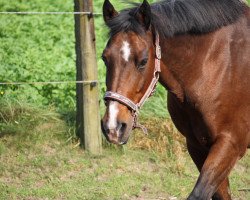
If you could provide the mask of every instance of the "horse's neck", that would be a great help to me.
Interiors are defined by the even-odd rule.
[[[214,40],[214,34],[210,34],[205,36],[189,36],[191,35],[176,36],[170,39],[161,40],[162,52],[163,56],[162,61],[162,72],[160,78],[160,82],[170,91],[176,94],[178,98],[182,101],[184,100],[184,95],[189,87],[198,79],[202,72],[202,67],[204,59],[205,60],[209,50],[213,44]]]

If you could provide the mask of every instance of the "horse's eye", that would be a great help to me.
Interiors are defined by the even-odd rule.
[[[143,59],[140,63],[139,62],[138,69],[144,69],[148,61],[148,58]]]

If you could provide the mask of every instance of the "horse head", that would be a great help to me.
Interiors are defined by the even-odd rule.
[[[106,111],[102,121],[102,130],[107,140],[115,144],[126,144],[129,138],[131,132],[137,125],[136,118],[137,120],[138,111],[144,102],[151,94],[154,89],[159,77],[160,65],[160,56],[156,57],[156,50],[159,44],[154,42],[157,38],[151,29],[151,13],[150,6],[147,1],[145,1],[137,7],[129,10],[125,10],[120,13],[118,13],[110,2],[106,0],[103,6],[103,14],[105,23],[110,29],[110,37],[105,49],[103,50],[102,58],[106,66],[106,80],[107,92],[105,96]]]

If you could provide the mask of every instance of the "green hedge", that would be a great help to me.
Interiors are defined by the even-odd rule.
[[[72,15],[0,15],[0,82],[22,81],[26,82],[41,81],[75,80],[75,53],[74,18]],[[56,108],[66,109],[75,107],[75,84],[69,84],[67,85],[39,85],[29,86],[25,85],[19,86],[0,86],[0,96],[6,96],[10,98],[20,98],[26,101],[42,105],[55,104]],[[0,0],[0,11],[73,11],[74,4],[72,0],[63,1],[59,0],[34,0],[30,1],[26,0],[18,0],[12,1]],[[99,80],[105,81],[105,68],[100,56],[107,40],[107,29],[104,23],[101,15],[95,18],[97,44],[97,52],[99,76]],[[166,109],[162,109],[163,104],[166,108],[166,91],[159,85],[158,90],[156,94],[149,103],[145,105],[144,114],[150,114],[155,113],[160,116],[166,115]],[[95,12],[101,12],[102,8],[103,0],[94,0]],[[118,11],[126,5],[112,1],[116,6]],[[103,83],[100,87],[100,100],[106,88]],[[154,109],[159,107],[157,113]]]

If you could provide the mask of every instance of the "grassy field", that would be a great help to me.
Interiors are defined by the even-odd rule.
[[[74,122],[75,118],[75,85],[54,85],[52,86],[22,86],[14,87],[0,86],[0,200],[25,199],[29,200],[52,199],[121,200],[143,200],[178,199],[185,199],[194,186],[198,173],[187,152],[183,139],[173,126],[167,112],[166,105],[166,91],[159,85],[156,95],[145,105],[141,114],[141,120],[147,127],[149,131],[149,137],[138,131],[134,132],[129,144],[122,149],[108,144],[104,141],[104,154],[99,157],[94,157],[79,149],[79,141],[75,136]],[[30,16],[0,15],[0,81],[28,81],[75,80],[74,25],[73,16],[68,15],[64,16]],[[73,0],[62,1],[58,0],[20,0],[12,1],[0,0],[0,11],[73,11]],[[237,165],[230,177],[232,190],[234,199],[250,200],[250,154],[248,153]],[[107,30],[101,17],[97,17],[95,21],[96,26],[97,48],[99,79],[103,82],[105,75],[105,68],[100,58],[101,53],[107,39]],[[102,0],[94,0],[95,12],[101,12]],[[106,87],[101,84],[100,91],[100,99]],[[112,1],[120,9],[122,4]]]
[[[73,128],[66,123],[64,119],[51,108],[46,109],[35,107],[19,102],[9,102],[1,100],[0,125],[0,199],[28,199],[73,199],[100,200],[104,199],[111,200],[145,200],[170,199],[174,197],[178,199],[184,199],[192,189],[198,175],[196,168],[187,154],[182,137],[175,129],[169,119],[152,118],[143,120],[149,130],[149,136],[145,136],[139,131],[134,132],[129,144],[123,149],[104,143],[104,152],[102,156],[94,157],[79,149],[79,143],[75,137]],[[244,189],[249,189],[250,179],[250,154],[238,163],[231,176],[231,188],[235,199],[246,200],[250,198],[250,193]]]

